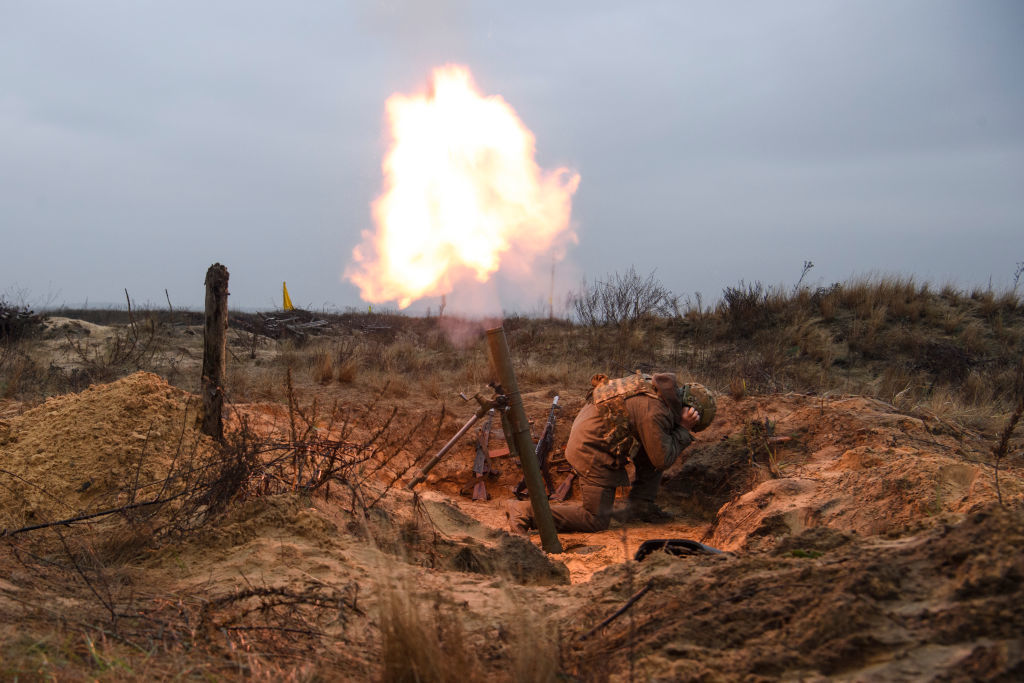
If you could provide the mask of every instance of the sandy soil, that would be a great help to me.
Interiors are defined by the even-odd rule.
[[[1024,670],[1024,470],[1018,457],[1002,469],[998,493],[992,467],[983,463],[986,443],[934,419],[904,415],[882,402],[856,397],[784,395],[720,400],[718,420],[666,475],[658,504],[674,515],[669,524],[616,523],[605,533],[560,535],[564,553],[545,556],[536,536],[525,539],[506,534],[504,508],[521,473],[509,457],[496,457],[487,483],[491,501],[471,501],[473,443],[467,436],[414,492],[394,486],[375,509],[361,512],[340,491],[329,497],[298,492],[244,499],[178,543],[147,549],[122,580],[132,591],[198,612],[245,589],[327,591],[347,609],[324,607],[313,616],[321,630],[314,646],[347,679],[379,675],[381,607],[396,594],[457,618],[462,639],[483,672],[501,680],[521,670],[526,636],[509,624],[528,624],[535,633],[561,634],[532,644],[537,659],[556,658],[563,673],[582,679],[714,680],[723,679],[893,680],[1017,678]],[[125,504],[125,493],[157,485],[183,457],[200,457],[212,447],[195,431],[194,397],[149,374],[140,374],[58,398],[19,414],[9,405],[0,422],[0,527],[11,529]],[[9,626],[34,614],[28,592],[39,587],[21,570],[0,579],[0,612]],[[644,539],[687,538],[721,548],[725,554],[677,557],[658,552],[639,563],[630,559]],[[549,389],[524,395],[524,404],[539,433],[553,392]],[[254,404],[239,408],[271,430],[284,422],[280,406]],[[563,445],[583,394],[564,394],[556,445]],[[593,628],[646,586],[646,591],[623,617],[590,634]],[[441,439],[450,437],[470,412],[448,418]],[[86,609],[90,596],[66,597],[68,613]],[[222,625],[255,617],[241,611],[219,616]],[[500,430],[495,430],[490,448],[501,450]]]

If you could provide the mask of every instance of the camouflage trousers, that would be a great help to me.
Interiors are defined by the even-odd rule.
[[[594,485],[581,480],[580,485],[580,503],[552,503],[550,507],[556,530],[560,532],[592,532],[606,530],[610,523],[616,488]],[[523,531],[536,527],[531,502],[527,501],[513,501],[508,505],[509,523],[511,528]]]
[[[616,488],[596,484],[580,478],[580,503],[551,503],[550,508],[557,532],[593,532],[606,530],[610,524],[614,503]],[[653,506],[662,478],[662,472],[654,467],[641,451],[635,461],[636,475],[629,494],[629,507]],[[536,526],[530,501],[512,501],[508,506],[509,527],[523,532]]]
[[[642,450],[633,459],[635,470],[635,476],[630,489],[629,500],[631,505],[640,504],[653,505],[661,483],[663,472],[654,467]]]

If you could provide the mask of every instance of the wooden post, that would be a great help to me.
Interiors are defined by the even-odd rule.
[[[203,410],[201,432],[219,440],[223,439],[222,411],[224,400],[224,385],[227,325],[228,317],[228,272],[225,266],[215,262],[207,271],[206,278],[204,349],[202,372],[202,384]]]
[[[486,330],[487,342],[494,376],[508,398],[510,411],[509,419],[514,443],[524,472],[535,523],[539,531],[543,550],[549,554],[562,552],[562,547],[556,531],[543,479],[530,433],[530,427],[525,413],[511,360],[511,356],[503,327]]]

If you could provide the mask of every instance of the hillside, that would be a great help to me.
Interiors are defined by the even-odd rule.
[[[195,386],[202,329],[151,313],[130,322],[51,316],[41,334],[4,345],[0,440],[0,577],[0,669],[4,676],[69,680],[195,678],[450,680],[686,680],[802,678],[840,680],[1013,680],[1024,672],[1024,461],[1012,414],[1019,398],[1021,308],[1014,299],[925,291],[913,284],[914,303],[905,311],[879,290],[866,320],[841,290],[773,295],[744,286],[756,304],[583,326],[520,318],[504,320],[527,412],[538,432],[555,393],[561,400],[555,454],[585,398],[590,373],[628,367],[679,369],[719,392],[718,418],[667,473],[658,503],[673,515],[667,524],[615,523],[605,533],[560,535],[563,553],[545,556],[537,539],[508,535],[503,510],[520,475],[495,430],[489,501],[472,501],[472,437],[461,441],[413,494],[404,485],[414,468],[456,432],[473,411],[453,396],[485,389],[489,371],[479,334],[487,322],[350,314],[335,317],[307,339],[268,337],[257,319],[239,319],[231,338],[229,439],[219,446],[197,433]],[[645,540],[684,537],[723,550],[722,554],[632,556]],[[875,346],[866,341],[871,309],[878,321]]]

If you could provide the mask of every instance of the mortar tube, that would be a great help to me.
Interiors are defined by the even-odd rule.
[[[486,331],[489,354],[493,372],[509,400],[509,414],[515,446],[522,465],[533,512],[534,521],[540,533],[542,548],[547,553],[562,553],[562,547],[556,532],[543,479],[535,453],[535,447],[531,438],[529,422],[526,417],[512,364],[506,337],[502,326]]]
[[[438,453],[434,456],[423,466],[415,477],[408,483],[407,487],[410,491],[417,485],[425,480],[429,472],[464,434],[481,418],[479,411],[471,417],[463,427],[442,447]]]

